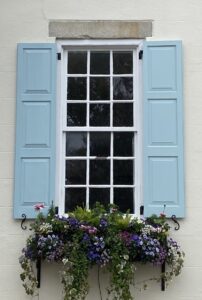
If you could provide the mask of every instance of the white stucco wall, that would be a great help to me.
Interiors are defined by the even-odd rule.
[[[159,284],[154,284],[152,288],[145,292],[136,291],[136,300],[202,300],[202,220],[201,215],[202,207],[202,97],[202,0],[101,0],[0,0],[0,300],[23,300],[30,299],[25,293],[19,278],[20,268],[18,262],[18,258],[28,232],[22,231],[20,227],[20,222],[13,220],[12,213],[13,178],[14,176],[15,110],[16,72],[16,43],[23,42],[38,42],[55,41],[48,37],[48,22],[55,19],[94,20],[153,20],[153,39],[182,39],[184,47],[184,99],[185,141],[185,157],[186,217],[181,223],[181,231],[172,234],[180,242],[186,253],[185,267],[181,276],[175,280],[165,292],[161,292]],[[58,267],[44,265],[42,272],[42,281],[39,300],[60,300],[61,290],[57,273]],[[94,272],[90,278],[92,288],[88,300],[100,300]],[[145,278],[146,272],[142,270],[137,273],[138,278]],[[104,290],[106,275],[104,275],[101,282]]]

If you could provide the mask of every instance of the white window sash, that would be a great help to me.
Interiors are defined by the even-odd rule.
[[[65,166],[64,162],[65,152],[65,140],[64,136],[66,131],[71,130],[72,132],[83,131],[88,132],[98,131],[120,132],[122,131],[135,132],[135,156],[129,159],[134,159],[136,164],[134,177],[135,179],[135,184],[127,187],[135,187],[135,216],[140,217],[140,206],[143,204],[142,199],[142,179],[143,175],[142,170],[142,116],[142,63],[138,56],[139,51],[142,50],[143,44],[142,40],[123,39],[115,40],[106,40],[102,39],[100,40],[61,40],[57,41],[57,50],[61,55],[61,60],[58,60],[57,73],[57,99],[56,104],[57,108],[56,135],[57,144],[56,153],[56,187],[55,202],[60,215],[64,214],[65,184]],[[87,127],[69,127],[65,126],[66,122],[66,115],[62,112],[66,111],[67,100],[63,98],[67,89],[67,82],[65,74],[67,75],[66,66],[67,68],[67,60],[66,49],[73,50],[78,49],[82,51],[90,48],[91,51],[95,46],[96,50],[104,50],[108,49],[113,50],[126,50],[137,49],[134,59],[133,60],[136,73],[135,83],[137,86],[133,89],[134,93],[133,98],[136,100],[129,100],[128,102],[134,103],[134,120],[135,122],[133,127],[124,127],[124,131],[122,127]],[[108,187],[108,185],[91,185],[91,187],[98,187],[96,188]],[[89,174],[87,171],[87,185],[81,185],[81,187],[87,187],[89,184]],[[111,201],[113,198],[113,189],[111,184],[110,199]],[[79,101],[87,104],[89,102],[89,89],[86,101]],[[110,103],[110,101],[93,101],[93,103]],[[87,105],[87,119],[89,123],[89,105]],[[87,155],[85,158],[89,164],[89,149],[87,151]],[[126,100],[116,100],[116,103],[126,102]],[[123,187],[117,185],[113,185],[113,187]],[[89,201],[89,194],[87,194],[87,201]],[[80,185],[74,185],[74,187],[80,187]],[[89,139],[89,132],[87,135],[87,139]],[[87,188],[87,193],[89,193],[89,187]],[[73,103],[80,103],[74,100]],[[107,158],[113,161],[112,157]],[[87,209],[90,204],[87,202]],[[88,148],[89,148],[89,141],[87,142]],[[111,172],[113,172],[113,167],[111,167]],[[68,185],[68,187],[73,187],[73,185]],[[112,142],[111,138],[111,147],[113,147]],[[90,66],[87,66],[89,72]],[[72,73],[69,77],[74,76]],[[88,90],[89,88],[89,84],[87,84]],[[111,118],[111,111],[110,112],[110,120]],[[125,77],[129,76],[127,73]],[[114,175],[111,173],[110,177]],[[112,80],[110,79],[110,85]],[[83,73],[81,76],[84,77]],[[110,78],[112,78],[111,73]],[[110,105],[110,110],[112,106]],[[112,92],[111,87],[110,90]]]

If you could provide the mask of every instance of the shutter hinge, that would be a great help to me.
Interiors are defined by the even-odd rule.
[[[61,53],[59,53],[61,52],[57,53],[57,60],[61,60]]]
[[[144,213],[144,206],[142,204],[140,207],[140,215],[143,215]]]
[[[143,58],[143,50],[140,50],[139,53],[139,59],[142,60]]]
[[[58,212],[58,206],[56,206],[55,209],[55,213],[57,216]]]

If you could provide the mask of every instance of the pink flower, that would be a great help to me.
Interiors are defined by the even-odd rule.
[[[39,211],[43,209],[44,207],[45,209],[45,207],[44,203],[38,203],[34,205],[34,209],[37,211]]]
[[[91,228],[89,228],[88,233],[91,234],[96,234],[97,232],[97,228],[93,227]]]
[[[95,227],[90,226],[86,225],[81,225],[80,228],[84,231],[90,234],[96,234],[97,232],[97,228]]]
[[[166,214],[164,213],[160,213],[160,217],[165,218],[166,216]]]

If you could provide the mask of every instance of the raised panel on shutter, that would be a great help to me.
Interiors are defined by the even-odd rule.
[[[56,74],[56,48],[55,44],[32,44],[18,44],[17,89],[16,122],[16,146],[15,169],[14,211],[14,218],[22,218],[23,213],[29,218],[33,218],[37,215],[33,208],[36,203],[45,203],[45,213],[49,208],[54,200],[55,186],[55,136]]]
[[[144,67],[143,71],[144,77],[144,133],[144,183],[144,213],[146,217],[152,214],[159,214],[164,211],[169,218],[174,214],[178,217],[184,217],[184,183],[183,138],[183,109],[182,86],[182,46],[180,41],[160,41],[156,42],[144,42]]]

